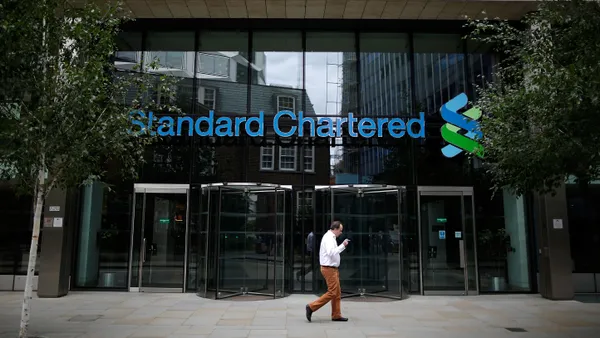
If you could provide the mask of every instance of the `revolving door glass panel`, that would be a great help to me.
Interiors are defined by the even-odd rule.
[[[286,211],[289,203],[291,187],[277,185],[241,183],[203,185],[203,206],[209,213],[204,219],[208,222],[206,241],[207,255],[205,271],[199,278],[207,278],[205,296],[213,298],[225,298],[241,295],[253,295],[275,297],[280,297],[284,295],[285,266],[284,262],[285,246]]]
[[[323,213],[323,220],[329,218],[329,222],[322,222],[323,228],[317,231],[326,232],[331,220],[340,220],[344,226],[344,232],[337,241],[341,244],[345,238],[352,240],[342,255],[342,262],[340,266],[340,281],[343,297],[362,295],[368,295],[395,298],[402,298],[402,266],[400,237],[402,225],[402,203],[403,187],[376,185],[356,185],[352,186],[333,186],[317,187],[322,201],[329,201],[330,205],[329,214]]]

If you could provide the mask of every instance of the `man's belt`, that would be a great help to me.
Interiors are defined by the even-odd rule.
[[[332,266],[321,265],[321,267],[327,268],[338,269],[338,267]]]

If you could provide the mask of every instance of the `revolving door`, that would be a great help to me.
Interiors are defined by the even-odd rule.
[[[285,264],[284,260],[286,245],[285,231],[288,220],[286,214],[291,202],[291,186],[259,183],[218,183],[201,185],[200,206],[201,228],[205,234],[197,238],[204,242],[197,245],[205,250],[198,250],[197,289],[198,295],[209,298],[220,299],[243,295],[267,296],[275,298],[284,296]]]
[[[382,185],[333,185],[333,186],[316,186],[319,214],[317,218],[317,233],[322,234],[326,232],[331,221],[338,220],[344,224],[344,232],[337,241],[341,244],[345,238],[351,239],[350,243],[342,255],[342,261],[339,272],[342,291],[342,297],[361,296],[374,296],[401,299],[405,293],[403,277],[408,277],[408,273],[403,273],[402,246],[401,238],[403,223],[405,187]],[[319,286],[319,290],[326,290],[324,282]],[[316,240],[319,244],[322,235]]]

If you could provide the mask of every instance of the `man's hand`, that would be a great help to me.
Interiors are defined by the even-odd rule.
[[[349,239],[345,239],[343,243],[344,246],[348,246],[349,242]]]

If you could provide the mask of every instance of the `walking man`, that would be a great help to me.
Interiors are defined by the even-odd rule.
[[[326,281],[328,290],[318,299],[311,303],[306,305],[306,316],[309,323],[312,317],[312,313],[318,310],[330,301],[332,308],[332,321],[347,321],[347,318],[342,317],[340,308],[341,294],[341,290],[339,278],[340,253],[344,251],[349,242],[348,238],[338,247],[336,239],[342,234],[343,226],[340,221],[335,221],[330,224],[330,229],[323,237],[321,243],[319,256],[321,273]]]

